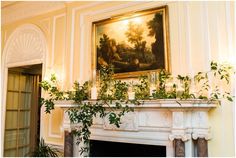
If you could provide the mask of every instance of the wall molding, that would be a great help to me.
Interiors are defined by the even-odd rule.
[[[134,12],[160,6],[162,5],[166,5],[171,3],[173,2],[145,2],[147,1],[142,2],[138,1],[140,2],[130,2],[123,4],[113,6],[105,8],[106,9],[99,9],[95,11],[92,10],[83,12],[79,14],[79,16],[80,24],[78,29],[80,29],[80,39],[82,39],[80,45],[80,59],[87,59],[87,57],[86,56],[91,54],[92,53],[90,49],[92,49],[87,45],[91,44],[91,29],[86,29],[85,31],[85,28],[91,28],[93,22],[103,19],[106,19],[119,14],[130,12],[124,9],[127,9]],[[81,60],[80,62],[79,71],[79,81],[82,82],[87,79],[88,79],[90,75],[85,76],[88,78],[81,78],[81,76],[84,76],[84,71],[83,67],[85,60]],[[80,10],[75,8],[72,12],[72,30],[71,32],[75,31],[75,21],[75,17],[76,11]],[[74,50],[74,35],[72,35],[71,38],[71,57],[73,56]],[[73,83],[73,76],[71,76],[71,83]],[[73,72],[73,66],[69,71]],[[118,14],[117,11],[119,11],[120,12]],[[73,65],[73,64],[71,61],[71,65]],[[81,53],[81,52],[85,52],[86,53]]]
[[[37,64],[41,63],[43,64],[42,75],[43,76],[45,75],[46,59],[48,56],[48,51],[46,39],[44,34],[36,25],[30,24],[26,24],[20,26],[13,31],[5,43],[6,43],[4,49],[3,48],[2,60],[1,77],[2,75],[1,87],[2,91],[1,94],[2,98],[1,105],[1,114],[2,112],[1,121],[1,141],[2,139],[0,146],[0,156],[3,156],[5,125],[5,118],[6,104],[7,86],[8,68],[13,67],[17,67],[27,65]],[[40,129],[40,135],[42,135],[42,131]],[[42,123],[41,121],[41,125],[42,127]]]
[[[56,30],[56,26],[57,28],[56,23],[57,19],[62,18],[60,17],[65,17],[66,19],[66,14],[64,13],[62,14],[60,14],[56,16],[53,16],[52,29],[52,52],[51,56],[52,55],[51,59],[50,68],[53,68],[54,64],[55,56],[55,46]],[[52,122],[53,112],[50,116],[49,114],[49,119],[48,121],[49,123],[48,136],[54,138],[62,138],[62,134],[60,133],[61,134],[56,134],[52,133],[52,127],[53,123]],[[61,61],[62,59],[62,71],[64,71],[65,67],[65,60],[64,62],[65,54],[65,46],[64,48],[62,57]],[[65,24],[65,30],[64,34],[66,34],[66,21]],[[66,44],[65,41],[64,39],[64,44]],[[64,72],[59,72],[62,73]]]
[[[2,25],[4,25],[15,22],[16,21],[32,17],[43,14],[49,12],[65,8],[65,3],[67,2],[62,2],[53,1],[49,2],[20,2],[2,9]]]
[[[95,2],[90,4],[89,4],[73,8],[72,9],[71,23],[71,27],[70,42],[70,85],[73,85],[73,71],[74,59],[73,61],[74,57],[74,42],[75,36],[74,38],[75,26],[75,19],[76,21],[75,16],[77,11],[88,8],[96,6],[100,4],[106,3],[104,2]]]
[[[51,31],[51,24],[50,20],[51,20],[49,16],[48,18],[46,18],[39,21],[41,22],[39,22],[41,27],[48,36],[50,35]]]
[[[187,40],[186,49],[186,53],[187,51],[186,55],[187,61],[185,62],[187,62],[189,66],[188,70],[191,76],[193,76],[194,72],[193,73],[193,68],[191,62],[192,64],[192,60],[191,53],[192,55],[191,46],[191,36],[190,21],[189,11],[189,7],[188,3],[190,2],[186,2],[184,5],[185,12],[186,18],[186,42]]]
[[[48,132],[48,136],[52,138],[62,138],[63,134],[59,129],[60,134],[56,134],[52,132],[52,124],[53,126],[52,117],[53,113],[49,115],[49,121],[48,119],[49,125],[48,129],[49,127]]]
[[[53,16],[53,21],[52,26],[53,24],[52,29],[52,54],[50,67],[53,67],[54,63],[55,48],[55,38],[56,34],[55,36],[56,28],[56,20],[61,17],[65,17],[67,15],[64,13],[62,14],[60,14],[56,16]],[[65,51],[64,49],[64,53],[65,55]],[[63,61],[64,63],[64,60]]]

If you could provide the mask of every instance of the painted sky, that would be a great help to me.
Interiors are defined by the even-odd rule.
[[[154,18],[154,14],[149,14],[151,15],[140,16],[142,17],[136,17],[128,19],[118,21],[111,23],[106,24],[96,27],[96,34],[97,32],[96,40],[96,44],[99,45],[99,41],[103,34],[105,33],[111,40],[111,38],[115,39],[117,43],[120,43],[125,42],[127,45],[132,46],[133,46],[128,40],[125,34],[128,28],[128,25],[130,21],[141,26],[144,30],[143,37],[146,42],[147,42],[146,47],[150,49],[153,42],[155,42],[155,38],[153,37],[148,36],[149,32],[149,30],[146,23]]]

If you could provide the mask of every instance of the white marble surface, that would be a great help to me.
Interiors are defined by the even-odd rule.
[[[114,125],[110,125],[108,118],[102,118],[104,119],[98,117],[94,118],[93,126],[91,128],[91,139],[98,140],[120,142],[143,144],[157,145],[161,145],[166,146],[167,156],[174,156],[173,139],[182,139],[185,143],[186,156],[194,156],[192,150],[192,139],[196,139],[199,137],[204,138],[208,140],[211,136],[210,129],[208,122],[208,111],[212,108],[217,107],[217,102],[213,102],[204,100],[174,100],[176,99],[165,100],[159,99],[161,100],[148,100],[142,101],[142,105],[135,105],[135,110],[125,115],[122,119],[120,128],[115,127]],[[66,111],[69,107],[79,107],[74,102],[70,101],[58,101],[60,102],[55,102],[55,106],[60,107]],[[62,130],[69,130],[69,131],[73,128],[79,127],[81,125],[71,125],[67,114],[65,111],[64,115],[64,120],[62,126]]]

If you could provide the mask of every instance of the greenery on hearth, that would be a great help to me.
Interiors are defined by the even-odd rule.
[[[219,64],[215,62],[211,62],[211,69],[207,72],[199,72],[192,78],[189,76],[183,76],[179,75],[175,78],[169,73],[163,70],[156,73],[157,77],[156,88],[150,95],[150,83],[147,76],[141,76],[138,81],[138,83],[129,83],[119,80],[113,78],[113,69],[111,66],[105,67],[101,67],[98,82],[96,82],[98,90],[98,101],[90,100],[91,87],[94,86],[91,81],[87,81],[82,85],[77,82],[74,83],[73,90],[67,91],[61,91],[58,87],[58,82],[55,75],[51,76],[50,80],[45,80],[41,82],[41,86],[47,93],[49,96],[41,99],[41,104],[45,106],[45,112],[48,113],[54,109],[54,102],[58,100],[73,100],[77,106],[67,110],[71,123],[79,125],[74,128],[73,133],[78,137],[78,142],[83,142],[85,146],[81,148],[81,153],[88,153],[89,148],[88,147],[91,131],[89,130],[93,123],[93,119],[96,117],[106,118],[112,124],[119,128],[122,122],[121,121],[122,117],[127,113],[134,110],[134,109],[128,105],[136,105],[140,104],[140,100],[157,99],[197,99],[218,100],[224,98],[230,101],[233,101],[233,96],[228,92],[221,92],[219,86],[211,87],[209,76],[210,76],[216,80],[220,79],[220,83],[226,84],[230,84],[230,76],[233,72],[233,68],[231,66]],[[135,99],[129,100],[129,90],[135,92]],[[168,80],[169,81],[174,82],[168,85]],[[210,89],[212,93],[209,93]]]
[[[38,146],[32,154],[33,157],[58,157],[59,150],[55,148],[52,146],[46,144],[44,140],[45,139],[41,139],[38,145]]]

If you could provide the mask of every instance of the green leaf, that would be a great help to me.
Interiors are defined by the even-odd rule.
[[[232,97],[228,96],[227,95],[227,99],[231,102],[233,102],[233,101]]]

